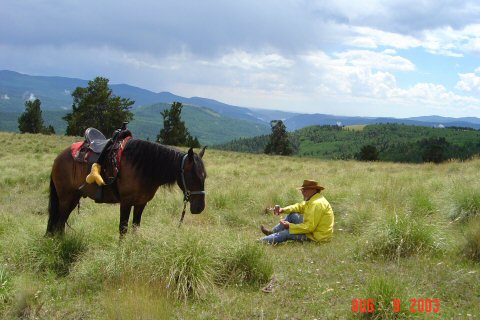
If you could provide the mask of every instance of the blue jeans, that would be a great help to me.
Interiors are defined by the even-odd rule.
[[[260,239],[263,241],[272,244],[280,243],[288,240],[307,241],[308,239],[305,234],[290,234],[289,229],[285,229],[283,225],[279,223],[272,229],[273,233]],[[303,215],[296,213],[290,213],[284,220],[292,224],[298,224],[303,223]]]

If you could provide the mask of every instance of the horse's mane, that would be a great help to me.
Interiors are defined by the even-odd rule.
[[[128,161],[134,168],[137,174],[149,185],[162,184],[166,184],[173,185],[180,173],[181,158],[186,154],[157,143],[136,139],[132,139],[127,144],[123,152],[122,161]]]

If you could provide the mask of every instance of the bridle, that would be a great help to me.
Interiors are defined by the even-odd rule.
[[[185,172],[184,168],[185,162],[189,154],[185,154],[182,159],[181,166],[181,178],[183,187],[184,199],[184,205],[179,226],[179,228],[182,223],[185,215],[187,203],[190,202],[190,196],[193,195],[205,195],[206,193],[204,190],[200,191],[190,191],[187,186],[186,184],[185,177]]]

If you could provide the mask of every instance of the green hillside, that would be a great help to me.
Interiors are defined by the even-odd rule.
[[[237,120],[223,116],[207,108],[189,105],[184,105],[182,112],[182,118],[185,122],[188,129],[193,136],[197,136],[201,144],[205,145],[220,144],[241,137],[250,137],[268,133],[271,129],[265,124],[243,120]],[[134,119],[128,126],[137,138],[155,140],[160,130],[163,126],[163,118],[160,112],[171,106],[165,102],[133,109]],[[51,125],[54,127],[57,134],[64,134],[66,127],[66,123],[62,118],[68,111],[55,111],[43,110],[42,115],[46,126]],[[18,118],[21,113],[17,112],[0,112],[0,131],[9,131],[18,132]]]
[[[270,131],[269,127],[265,124],[251,122],[244,120],[238,120],[225,117],[207,108],[190,105],[184,105],[182,112],[182,120],[184,120],[187,127],[192,136],[197,136],[201,144],[217,144],[226,142],[239,137],[249,137],[264,134]],[[170,104],[162,103],[152,105],[138,108],[134,112],[134,119],[129,126],[135,136],[146,139],[154,140],[163,126],[163,118],[160,112],[170,107]]]
[[[480,153],[480,131],[468,128],[437,128],[391,124],[369,125],[362,127],[316,126],[307,127],[290,133],[291,139],[297,149],[296,155],[317,157],[323,159],[353,159],[364,145],[373,145],[379,152],[379,160],[401,162],[422,162],[426,151],[431,145],[438,142],[442,143],[443,155],[445,159],[465,159]],[[267,134],[266,136],[236,140],[222,145],[214,146],[216,149],[257,153],[262,153],[269,138]]]

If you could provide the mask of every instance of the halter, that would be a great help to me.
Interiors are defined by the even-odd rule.
[[[179,228],[184,219],[187,203],[190,202],[190,196],[193,195],[205,195],[206,193],[204,190],[200,191],[190,191],[187,187],[185,179],[185,175],[184,166],[186,160],[189,154],[185,154],[182,159],[181,166],[181,177],[183,186],[184,198],[184,206],[179,226]]]

